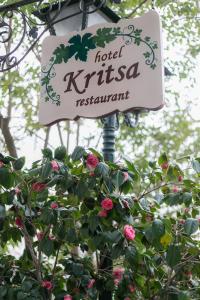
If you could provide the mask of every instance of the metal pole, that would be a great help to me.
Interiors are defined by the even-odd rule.
[[[117,120],[117,118],[116,113],[105,118],[103,124],[104,124],[103,131],[103,153],[105,161],[109,161],[114,162],[115,157],[115,135]]]
[[[103,119],[103,153],[105,161],[109,161],[114,162],[115,158],[115,132],[118,126],[118,119],[116,114],[113,114]],[[101,252],[100,257],[100,261],[102,261],[101,268],[103,270],[109,273],[112,275],[113,264],[110,252],[108,248],[105,248],[105,250]],[[99,300],[112,300],[112,292],[108,291],[102,291],[99,296]]]

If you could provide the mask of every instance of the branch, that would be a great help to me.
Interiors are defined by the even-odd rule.
[[[64,145],[62,136],[60,124],[58,122],[57,125],[59,135],[60,141],[60,142],[62,146]]]
[[[132,17],[137,11],[138,9],[144,5],[147,1],[148,0],[143,0],[131,13],[126,17],[128,18]]]
[[[17,157],[17,151],[15,145],[14,140],[9,127],[9,123],[10,119],[8,117],[4,118],[0,113],[0,127],[2,131],[3,136],[5,141],[6,146],[9,153],[9,155],[14,156],[12,157]]]
[[[49,137],[51,128],[50,125],[47,129],[46,134],[44,146],[44,148],[47,148],[49,140]]]
[[[38,260],[34,250],[32,242],[26,229],[25,224],[22,230],[23,236],[24,234],[25,244],[29,251],[31,255],[33,262],[34,265],[36,270],[36,275],[37,279],[40,283],[42,282],[42,278],[41,273],[40,264],[39,260]]]
[[[52,282],[53,282],[55,275],[56,268],[58,260],[58,258],[61,244],[58,248],[56,255],[56,256],[53,269],[52,274]]]
[[[148,191],[141,193],[143,194],[136,199],[139,200],[145,196],[153,192],[154,191],[155,191],[161,188],[167,186],[175,184],[174,183],[172,182],[168,182],[170,183],[166,183],[162,185],[157,186]],[[183,184],[180,184],[176,183],[176,185],[182,186],[181,185]]]

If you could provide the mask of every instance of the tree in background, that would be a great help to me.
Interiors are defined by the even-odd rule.
[[[164,30],[165,44],[165,64],[174,75],[166,83],[166,101],[168,106],[158,113],[150,113],[141,118],[141,121],[138,127],[134,129],[129,129],[125,126],[121,125],[117,146],[118,151],[121,153],[125,143],[128,143],[130,147],[129,152],[142,159],[149,156],[149,150],[151,147],[151,157],[159,150],[169,151],[174,155],[179,156],[197,153],[200,140],[200,132],[198,126],[198,120],[194,121],[192,116],[191,109],[196,104],[192,96],[187,91],[184,97],[173,83],[180,80],[183,88],[192,91],[192,86],[195,86],[195,76],[193,72],[200,49],[198,39],[200,30],[199,21],[199,1],[167,1],[156,1],[155,4],[161,15]],[[17,150],[23,152],[19,145],[21,141],[27,137],[31,136],[37,139],[42,139],[45,147],[53,144],[52,140],[55,135],[51,128],[47,129],[42,128],[38,123],[37,117],[40,85],[39,83],[40,73],[40,45],[38,44],[34,49],[33,53],[29,55],[26,61],[16,70],[11,70],[1,75],[0,103],[1,135],[1,146],[13,156],[17,156]],[[145,1],[128,0],[117,4],[110,3],[111,7],[122,17],[134,17],[140,15],[152,7],[150,1]],[[57,126],[57,133],[61,144],[67,144],[68,150],[73,131],[76,135],[75,142],[78,146],[80,139],[80,134],[81,124],[85,123],[80,121],[75,126],[73,122],[60,122]],[[31,18],[33,18],[32,12],[37,8],[33,5],[29,5],[24,8]],[[19,21],[15,19],[17,29],[16,34],[21,30]],[[8,51],[14,41],[15,37],[6,46],[6,51]],[[87,138],[88,147],[92,140],[93,134]],[[11,1],[2,1],[1,5],[9,3]],[[27,40],[25,46],[30,42]]]

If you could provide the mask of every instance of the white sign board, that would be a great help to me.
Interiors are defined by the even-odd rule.
[[[126,111],[138,108],[147,108],[153,110],[159,109],[164,105],[163,92],[163,65],[161,35],[161,28],[159,16],[157,12],[153,10],[140,17],[130,20],[122,20],[118,24],[108,23],[97,25],[80,32],[74,32],[69,35],[61,37],[50,36],[44,40],[42,48],[42,69],[41,86],[42,84],[39,118],[41,124],[46,125],[53,123],[59,120],[68,119],[72,120],[81,117],[92,118],[96,118],[110,114],[116,111]]]

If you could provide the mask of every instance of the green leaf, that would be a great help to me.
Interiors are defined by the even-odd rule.
[[[72,273],[76,276],[81,276],[84,272],[84,268],[83,264],[77,263],[73,263],[72,266]]]
[[[88,150],[94,154],[94,155],[102,160],[103,160],[103,157],[99,152],[92,148],[88,148]]]
[[[123,256],[123,250],[124,252],[123,246],[120,242],[119,244],[117,244],[113,247],[111,252],[112,258],[112,259],[116,259],[120,257],[122,254]]]
[[[88,194],[88,186],[87,182],[83,179],[77,184],[75,191],[76,196],[77,195],[79,199],[81,199],[85,198]]]
[[[77,161],[81,159],[84,155],[85,153],[86,155],[86,152],[84,148],[80,146],[79,146],[75,147],[75,148],[71,156],[71,157],[73,161]]]
[[[36,201],[41,202],[43,202],[47,200],[48,196],[48,189],[45,189],[45,190],[39,193],[37,193],[36,197]]]
[[[192,193],[187,192],[183,193],[182,198],[182,199],[185,204],[186,206],[187,204],[187,206],[191,204],[192,200]]]
[[[118,170],[112,177],[112,181],[115,186],[119,189],[119,188],[124,182],[124,173],[122,171]]]
[[[25,293],[21,291],[20,290],[17,294],[17,300],[23,300],[27,299],[27,293]]]
[[[40,217],[42,223],[47,225],[51,224],[55,224],[57,219],[56,214],[56,212],[51,209],[47,208],[45,208],[42,213]]]
[[[25,163],[25,157],[22,157],[13,162],[13,166],[16,171],[21,170],[23,167]]]
[[[168,162],[168,159],[166,153],[163,153],[158,159],[158,164],[161,165],[166,162]]]
[[[66,152],[67,154],[66,149],[64,146],[61,146],[57,148],[56,147],[54,155],[55,159],[62,160],[66,157]]]
[[[172,268],[173,268],[179,263],[181,259],[181,255],[180,248],[178,245],[174,245],[174,243],[172,246],[171,244],[167,250],[166,257],[167,264]]]
[[[181,194],[177,192],[178,193],[170,193],[165,196],[162,200],[162,202],[164,202],[171,206],[177,205],[183,203],[183,197],[180,196]]]
[[[52,149],[46,148],[42,150],[43,155],[46,159],[47,158],[51,160],[53,158],[53,154],[51,150]]]
[[[108,177],[109,173],[109,169],[108,165],[104,164],[106,163],[100,162],[95,169],[95,171],[94,171],[96,175],[102,176],[104,178]]]
[[[192,161],[192,166],[194,170],[195,170],[197,174],[200,174],[200,159],[199,158]]]
[[[89,226],[90,231],[93,233],[94,233],[96,229],[99,225],[99,220],[98,216],[94,215],[90,216],[88,220]]]
[[[54,249],[54,245],[53,241],[47,238],[44,238],[40,243],[41,250],[44,254],[48,256],[48,257],[53,254]]]
[[[13,175],[7,168],[3,167],[1,168],[0,169],[0,185],[1,185],[6,188],[8,189],[12,187],[14,183],[14,177]]]
[[[178,295],[178,300],[191,300],[191,299],[187,294],[186,292],[180,292]]]
[[[125,161],[129,170],[130,171],[132,172],[133,180],[138,181],[140,178],[140,174],[138,170],[134,164],[127,159],[125,157]]]
[[[6,217],[6,213],[5,206],[1,204],[0,205],[0,219],[4,219]]]
[[[125,257],[128,262],[131,265],[129,266],[135,265],[138,261],[138,254],[137,249],[133,246],[128,246],[126,249],[125,253]]]
[[[77,242],[77,236],[76,232],[74,228],[71,228],[67,230],[66,233],[65,237],[66,241],[70,243],[74,243]]]
[[[104,232],[102,235],[106,238],[107,242],[116,243],[118,243],[122,237],[121,233],[119,232],[121,231],[116,230],[111,232]]]
[[[190,235],[194,233],[198,230],[199,224],[198,220],[197,219],[189,218],[188,218],[185,223],[184,225],[184,229],[187,235]]]
[[[163,222],[159,219],[157,219],[153,221],[152,226],[152,234],[154,239],[160,239],[160,237],[164,235],[165,231],[165,226]]]
[[[7,287],[5,286],[0,286],[0,296],[2,296],[2,297],[6,296],[7,292]]]
[[[41,176],[42,180],[46,179],[50,175],[52,171],[52,167],[50,162],[46,162],[42,167],[41,172]]]

